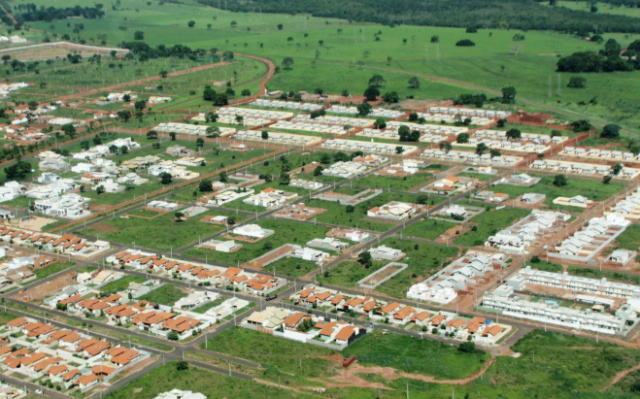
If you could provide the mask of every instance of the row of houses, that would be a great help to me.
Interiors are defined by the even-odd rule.
[[[295,134],[269,131],[265,137],[261,131],[245,130],[240,130],[233,136],[237,139],[242,140],[264,142],[268,142],[278,144],[305,146],[315,144],[321,140],[320,137],[300,135],[301,134]]]
[[[596,218],[592,218],[587,224],[549,251],[549,254],[557,257],[581,261],[589,261],[596,255],[611,244],[631,223],[622,216],[615,214],[609,214],[604,217]]]
[[[325,124],[330,125],[335,125],[343,127],[355,127],[359,128],[372,127],[374,123],[375,119],[361,118],[355,118],[329,115],[325,115],[313,118],[308,114],[298,114],[291,121],[298,122],[312,122]]]
[[[620,151],[592,148],[584,148],[568,146],[563,148],[562,154],[573,157],[597,159],[602,160],[624,161],[631,162],[638,161],[638,155],[631,152]]]
[[[406,114],[402,111],[394,110],[383,108],[378,107],[374,107],[368,115],[369,117],[394,119],[399,118]],[[325,111],[332,113],[350,115],[354,116],[359,114],[358,108],[355,106],[346,106],[342,105],[334,104]]]
[[[450,162],[459,163],[463,163],[473,165],[484,165],[498,167],[511,167],[522,161],[522,157],[510,156],[492,156],[489,154],[484,154],[480,155],[473,152],[463,151],[445,151],[437,149],[433,149],[427,148],[419,155],[424,158],[433,159]]]
[[[325,141],[322,145],[323,148],[328,149],[347,152],[356,152],[360,151],[369,154],[369,153],[387,155],[409,155],[415,153],[419,149],[415,146],[407,145],[400,145],[380,143],[359,141],[355,140],[332,139]]]
[[[527,217],[500,231],[490,236],[484,244],[488,247],[494,247],[504,252],[509,253],[520,254],[527,253],[528,249],[539,240],[543,239],[545,234],[550,232],[562,226],[572,215],[562,212],[551,211],[533,210]]]
[[[274,124],[269,127],[275,129],[293,130],[297,130],[321,133],[336,135],[344,134],[352,130],[351,128],[347,129],[343,126],[318,123],[314,120],[310,121],[278,121]]]
[[[474,287],[483,281],[490,272],[506,268],[508,259],[504,254],[491,254],[478,251],[469,251],[464,255],[457,259],[424,281],[411,286],[407,293],[407,297],[413,299],[444,304],[452,302],[460,295],[466,295],[474,290]]]
[[[8,321],[0,333],[0,369],[3,373],[16,374],[33,383],[39,383],[47,380],[65,390],[77,389],[81,392],[86,392],[100,384],[104,384],[127,369],[149,357],[148,353],[134,349],[113,345],[107,341],[94,338],[78,331],[58,328],[46,323],[42,323],[30,318],[21,317]]]
[[[567,328],[609,334],[624,335],[637,323],[639,315],[637,306],[632,307],[627,305],[621,307],[613,314],[605,313],[591,309],[576,307],[563,306],[557,300],[545,299],[535,301],[515,294],[513,287],[507,284],[503,284],[491,292],[485,293],[482,299],[481,307],[504,315]]]
[[[581,163],[555,160],[539,160],[534,161],[530,167],[533,169],[558,172],[583,175],[592,176],[607,176],[611,175],[618,178],[633,179],[640,174],[640,169],[623,166],[621,171],[617,174],[615,174],[614,168],[608,165]]]
[[[476,318],[472,319],[463,318],[451,312],[429,310],[401,304],[397,302],[389,302],[376,299],[370,296],[353,295],[310,285],[292,295],[289,299],[300,305],[334,310],[338,313],[342,312],[359,314],[373,322],[386,322],[399,327],[409,328],[417,326],[436,335],[446,335],[458,340],[466,340],[473,339],[480,343],[491,344],[505,336],[512,329],[508,326],[495,323],[489,320]]]
[[[0,239],[13,245],[38,248],[47,251],[65,254],[75,257],[90,258],[101,255],[110,249],[110,243],[101,240],[91,241],[73,234],[66,234],[60,235],[43,232],[36,232],[24,229],[12,227],[4,227],[0,229]]]
[[[111,264],[118,264],[140,270],[146,270],[163,275],[176,276],[199,283],[208,284],[219,287],[230,287],[256,295],[264,296],[278,289],[286,284],[286,280],[272,276],[248,272],[236,267],[228,268],[193,262],[185,262],[145,252],[133,250],[127,250],[111,256],[107,257],[106,261]]]
[[[253,102],[249,105],[265,108],[288,109],[298,111],[311,112],[323,110],[324,106],[319,104],[290,101],[277,100],[265,99],[258,99]]]
[[[294,341],[311,344],[342,350],[359,338],[366,334],[366,328],[343,321],[335,320],[327,320],[310,314],[277,307],[267,307],[263,310],[254,312],[242,322],[242,326]]]

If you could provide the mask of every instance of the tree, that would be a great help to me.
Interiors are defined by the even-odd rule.
[[[282,171],[279,179],[281,185],[289,185],[290,183],[290,175],[287,173],[283,171]]]
[[[502,102],[506,104],[511,104],[515,103],[516,93],[517,93],[515,87],[511,86],[509,86],[501,89],[502,93]]]
[[[76,129],[74,125],[72,124],[66,124],[61,127],[61,128],[65,135],[66,135],[71,139],[73,139],[75,137],[76,133]]]
[[[10,166],[4,168],[4,170],[7,180],[20,180],[25,178],[28,174],[32,172],[32,167],[29,162],[21,160]]]
[[[200,137],[196,139],[196,148],[200,149],[201,148],[204,146],[204,139]]]
[[[377,129],[382,129],[386,128],[386,120],[383,118],[377,118],[374,123],[374,127]]]
[[[140,31],[136,31],[135,33],[134,31],[134,40],[144,40],[144,32]]]
[[[362,251],[358,256],[358,260],[357,261],[366,268],[370,268],[373,264],[373,260],[371,255],[370,252],[366,251]]]
[[[476,147],[476,154],[480,155],[480,156],[484,154],[488,149],[488,146],[484,143],[479,143]]]
[[[179,335],[174,331],[172,331],[167,334],[167,338],[172,341],[178,341],[179,339]],[[180,367],[180,363],[184,363],[182,362],[178,362],[177,367],[175,367],[179,370],[187,370],[184,368],[178,368]],[[188,364],[187,367],[188,369]],[[187,362],[183,362],[185,363]],[[183,365],[182,367],[184,367]]]
[[[470,341],[469,341],[461,343],[458,347],[458,350],[462,352],[472,353],[476,351],[475,343]]]
[[[363,103],[358,105],[357,107],[358,115],[361,116],[366,116],[372,112],[373,111],[373,107],[368,103],[367,102],[363,102]]]
[[[499,150],[495,149],[491,149],[490,152],[491,157],[497,157],[501,156],[501,154]]]
[[[401,154],[404,152],[404,147],[402,146],[396,146],[395,149],[396,154],[400,155]]]
[[[321,166],[317,166],[313,173],[314,176],[321,176],[324,169],[325,168]]]
[[[216,92],[210,85],[206,85],[203,91],[203,100],[208,101],[214,101],[216,98]]]
[[[374,87],[378,88],[384,84],[385,82],[385,80],[381,75],[377,74],[375,75],[373,75],[369,80],[368,85]]]
[[[234,53],[230,51],[225,51],[222,57],[224,61],[229,62],[234,60]]]
[[[169,73],[165,70],[161,70],[160,73],[161,78],[167,78],[168,74]]]
[[[144,100],[139,100],[134,103],[134,107],[137,111],[142,112],[146,107],[146,101]]]
[[[475,42],[469,39],[463,39],[456,42],[456,46],[463,47],[470,47],[475,46]]]
[[[348,213],[354,213],[355,209],[356,208],[352,205],[347,205],[346,209],[345,207],[345,212]]]
[[[518,140],[520,139],[522,135],[520,130],[513,128],[515,129],[509,129],[506,133],[506,137],[511,140]]]
[[[147,139],[157,139],[158,137],[158,133],[154,130],[149,130],[146,135]]]
[[[199,187],[198,187],[200,192],[210,192],[214,189],[212,189],[212,184],[211,180],[201,180],[199,183]]]
[[[269,135],[268,131],[264,130],[261,134],[261,138],[264,140],[268,140],[269,136]]]
[[[179,211],[177,213],[176,211],[174,215],[175,217],[175,221],[177,222],[181,222],[183,221],[184,213]]]
[[[170,139],[171,141],[175,141],[176,139],[176,134],[175,132],[171,132],[169,133]]]
[[[376,101],[378,96],[380,95],[380,92],[377,87],[373,86],[370,86],[365,90],[364,95],[367,101]]]
[[[430,42],[433,43],[439,43],[439,35],[432,35],[430,39]]]
[[[160,176],[160,183],[164,185],[167,185],[172,183],[172,175],[166,172],[163,172]]]
[[[571,126],[573,131],[576,132],[584,132],[589,131],[592,127],[592,126],[589,121],[585,120],[575,120],[577,121],[573,121],[570,125]]]
[[[127,110],[122,110],[117,112],[117,116],[126,123],[127,122],[129,121],[132,115],[131,111]]]
[[[602,129],[601,134],[600,132],[600,137],[608,139],[616,139],[620,137],[620,126],[615,124],[606,124]]]
[[[220,131],[219,127],[215,126],[208,126],[206,130],[206,136],[210,138],[220,137]]]
[[[571,77],[568,84],[567,83],[567,87],[572,88],[576,88],[580,89],[585,88],[586,84],[586,80],[584,77],[574,76],[572,77]]]
[[[608,175],[604,176],[602,181],[604,185],[605,184],[610,184],[611,180],[612,182],[613,177],[611,175]]]
[[[388,92],[383,95],[382,97],[384,101],[391,104],[394,103],[398,103],[400,100],[399,94],[397,92],[393,91],[392,92]]]
[[[104,193],[105,191],[105,187],[102,185],[98,185],[96,189],[96,193],[99,195]]]
[[[294,59],[291,57],[285,57],[282,62],[284,69],[289,70],[290,70],[294,63]]]
[[[410,89],[419,89],[420,87],[420,80],[416,77],[414,76],[409,79],[408,84]]]
[[[456,142],[460,144],[468,143],[470,138],[470,137],[469,133],[461,133],[457,135]]]
[[[448,153],[452,148],[452,144],[449,142],[445,140],[444,140],[439,143],[439,148],[446,153]]]
[[[280,23],[277,25],[277,29],[279,30],[283,30],[283,25],[284,24]]]
[[[196,22],[194,20],[190,20],[188,23],[188,27],[191,28],[193,28],[194,27]]]
[[[554,176],[553,185],[560,187],[567,186],[568,184],[568,180],[566,176],[562,174],[561,174]]]

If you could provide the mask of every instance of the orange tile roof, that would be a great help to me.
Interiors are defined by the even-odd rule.
[[[460,328],[465,325],[465,321],[466,320],[458,318],[460,319],[455,319],[451,320],[447,323],[447,327],[452,327],[457,329]]]
[[[393,303],[389,303],[381,308],[381,312],[385,314],[388,314],[392,312],[400,306],[399,303],[395,302],[391,302]]]
[[[92,372],[96,375],[102,375],[100,374],[108,375],[112,374],[115,370],[115,368],[109,366],[103,365],[96,365],[92,367]]]
[[[403,308],[397,312],[393,315],[394,319],[399,320],[403,320],[409,317],[414,313],[414,309],[408,306]]]
[[[356,327],[351,325],[347,325],[340,330],[336,336],[336,340],[347,341],[356,331]]]
[[[301,322],[303,318],[309,318],[311,317],[303,313],[298,312],[290,315],[286,317],[283,321],[286,326],[290,328],[294,328],[297,324]]]
[[[28,320],[24,317],[19,317],[8,322],[7,325],[11,326],[12,327],[21,327],[28,323]]]
[[[435,326],[437,326],[441,324],[446,318],[447,317],[442,314],[438,314],[431,319],[431,324]]]
[[[81,375],[81,372],[77,369],[72,369],[63,374],[62,379],[65,381],[69,381],[71,380],[78,375]]]
[[[94,374],[91,374],[87,375],[83,375],[78,378],[77,383],[79,385],[85,385],[85,386],[98,380],[98,377]]]

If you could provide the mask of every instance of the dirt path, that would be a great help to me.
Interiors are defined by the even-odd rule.
[[[138,85],[163,79],[165,79],[159,75],[156,75],[132,81],[124,82],[108,86],[81,91],[68,95],[58,97],[54,100],[65,102],[69,100],[83,97],[90,95],[97,94],[104,91],[112,91],[124,87],[129,87],[134,85]],[[167,78],[174,77],[206,70],[222,66],[229,64],[226,62],[218,62],[216,63],[203,65],[186,69],[173,72],[167,74]]]
[[[632,373],[640,370],[640,364],[637,365],[631,368],[618,372],[610,382],[604,387],[599,391],[603,392],[607,390],[619,382],[628,375]]]
[[[429,383],[445,384],[452,385],[465,385],[475,380],[483,375],[495,361],[496,357],[491,357],[477,372],[470,376],[462,379],[438,379],[434,377],[421,374],[402,372],[390,367],[371,367],[365,366],[355,363],[348,368],[343,370],[341,374],[332,378],[330,382],[316,380],[322,382],[328,387],[336,387],[353,386],[378,389],[390,389],[381,383],[369,382],[358,376],[361,374],[375,374],[387,380],[391,381],[403,378],[411,379]]]

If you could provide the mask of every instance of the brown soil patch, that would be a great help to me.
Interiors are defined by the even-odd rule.
[[[21,298],[26,298],[27,300],[36,301],[42,300],[53,293],[61,291],[65,287],[75,284],[75,277],[76,273],[70,272],[59,277],[54,280],[45,283],[26,291],[20,291],[16,297]]]
[[[354,386],[378,389],[390,389],[383,384],[366,381],[357,375],[362,374],[373,374],[378,375],[386,380],[392,381],[401,378],[405,378],[417,380],[429,383],[433,383],[455,385],[464,385],[469,383],[482,376],[495,361],[495,357],[493,357],[484,364],[482,368],[472,375],[466,378],[460,379],[443,380],[421,374],[403,372],[393,368],[385,367],[371,367],[363,366],[357,363],[352,364],[349,368],[343,369],[341,374],[331,378],[331,382],[327,383],[323,381],[328,387],[335,387]]]

